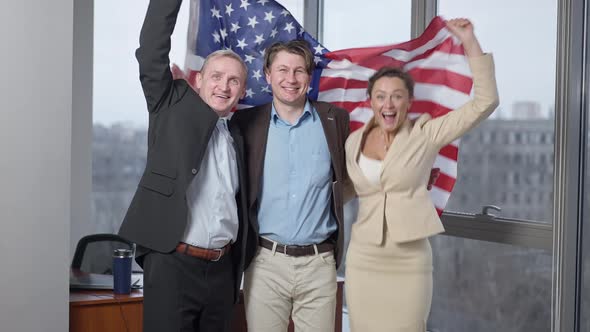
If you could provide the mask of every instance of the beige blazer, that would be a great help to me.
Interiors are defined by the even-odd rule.
[[[413,120],[406,120],[395,137],[382,163],[382,171],[379,185],[375,185],[368,181],[359,167],[358,160],[366,134],[374,125],[374,118],[360,129],[350,135],[346,143],[347,169],[360,202],[357,220],[353,227],[352,236],[355,241],[377,245],[382,243],[384,235],[383,219],[394,242],[405,242],[425,238],[445,231],[426,188],[431,169],[439,150],[461,136],[491,114],[498,105],[499,101],[495,78],[493,57],[490,53],[481,56],[468,58],[473,77],[474,87],[474,98],[459,108],[444,115],[433,119],[429,114],[424,114]]]

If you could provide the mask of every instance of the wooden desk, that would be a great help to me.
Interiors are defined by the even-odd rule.
[[[70,332],[91,332],[98,331],[123,332],[142,331],[143,315],[143,292],[140,290],[135,290],[129,295],[116,295],[110,290],[72,290],[70,293],[70,311],[69,320]]]
[[[70,332],[101,332],[105,331],[114,332],[142,332],[143,310],[142,306],[143,300],[143,290],[135,290],[129,295],[114,295],[112,291],[102,290],[71,290],[70,295]],[[236,305],[232,327],[232,332],[247,332],[245,313],[242,295]],[[342,332],[342,315],[343,281],[338,281],[335,332]],[[292,321],[289,327],[289,332],[294,332]]]

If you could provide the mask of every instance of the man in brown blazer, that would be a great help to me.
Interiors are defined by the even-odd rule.
[[[345,166],[344,144],[349,132],[349,116],[346,111],[327,103],[308,100],[307,94],[314,65],[313,56],[306,41],[296,40],[285,43],[278,43],[266,49],[264,68],[266,79],[271,86],[273,94],[272,103],[236,112],[232,119],[243,132],[249,177],[248,208],[253,228],[249,235],[259,244],[253,260],[244,277],[244,292],[248,329],[252,331],[286,331],[290,315],[299,331],[334,331],[336,297],[336,270],[343,253],[343,205],[344,183],[347,178]]]

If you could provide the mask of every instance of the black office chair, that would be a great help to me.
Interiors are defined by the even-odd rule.
[[[115,249],[131,249],[135,254],[135,244],[115,234],[93,234],[85,236],[78,241],[71,266],[72,269],[77,269],[89,273],[108,274],[112,274],[112,265],[113,253]]]

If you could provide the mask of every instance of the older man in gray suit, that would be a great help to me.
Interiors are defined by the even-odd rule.
[[[120,230],[120,234],[139,245],[138,262],[144,267],[144,331],[226,331],[229,325],[233,304],[237,300],[243,270],[249,260],[245,255],[249,226],[247,221],[242,138],[237,127],[228,124],[227,117],[245,92],[247,68],[238,55],[228,50],[217,51],[207,58],[197,78],[198,94],[183,80],[174,80],[169,67],[170,38],[182,0],[151,0],[140,36],[140,46],[136,54],[140,66],[140,78],[146,99],[149,113],[148,149],[146,168]]]

